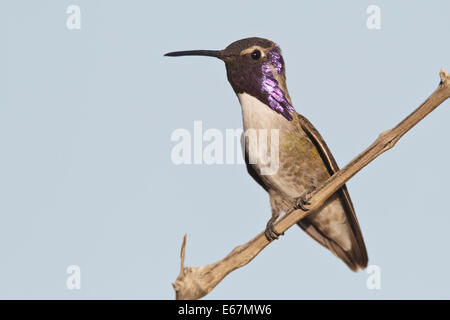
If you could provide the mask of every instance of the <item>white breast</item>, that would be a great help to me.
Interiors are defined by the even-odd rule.
[[[256,98],[246,93],[238,94],[239,101],[242,107],[243,120],[244,124],[244,131],[246,138],[245,148],[248,158],[250,164],[255,165],[259,170],[258,174],[262,175],[275,177],[279,168],[279,159],[280,155],[279,150],[280,141],[291,125],[282,115],[276,112]]]
[[[243,119],[244,123],[244,130],[251,129],[281,129],[285,120],[283,116],[273,110],[267,105],[263,103],[256,98],[246,93],[241,93],[237,95],[242,108]]]

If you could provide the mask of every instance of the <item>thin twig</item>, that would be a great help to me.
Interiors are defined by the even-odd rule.
[[[179,276],[182,276],[184,268],[185,252],[186,242],[187,234],[185,234],[183,238],[183,241],[180,254],[180,272]]]

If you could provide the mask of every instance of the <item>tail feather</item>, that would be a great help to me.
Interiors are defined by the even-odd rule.
[[[350,248],[346,250],[335,241],[326,235],[322,232],[318,228],[314,226],[311,220],[306,218],[298,222],[299,226],[314,239],[323,246],[328,249],[336,256],[342,260],[351,270],[356,272],[359,269],[363,269],[367,267],[368,263],[368,257],[364,242],[359,240],[361,238],[353,234]],[[356,231],[360,233],[360,229]],[[354,233],[353,229],[351,233]]]

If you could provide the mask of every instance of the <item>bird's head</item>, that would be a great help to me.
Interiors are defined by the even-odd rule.
[[[167,53],[166,56],[179,56],[196,55],[216,57],[224,61],[226,66],[228,79],[236,94],[242,93],[246,93],[253,96],[261,101],[277,112],[283,115],[287,120],[292,120],[292,115],[295,111],[292,105],[286,86],[284,61],[279,47],[271,41],[266,39],[253,37],[240,40],[232,43],[223,50],[199,50],[183,51]]]

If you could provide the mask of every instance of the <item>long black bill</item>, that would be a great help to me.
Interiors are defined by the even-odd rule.
[[[182,56],[206,56],[215,57],[221,59],[223,58],[221,51],[213,50],[190,50],[188,51],[182,51],[166,53],[164,56],[169,56],[173,57]]]

